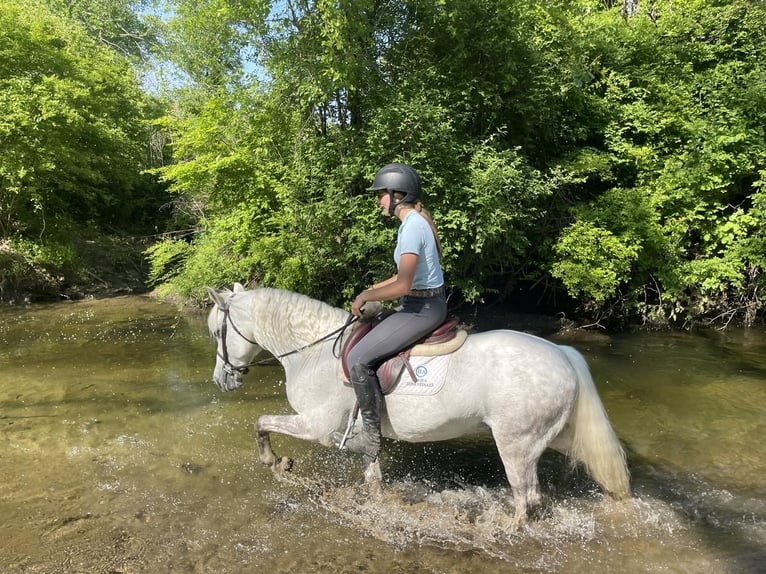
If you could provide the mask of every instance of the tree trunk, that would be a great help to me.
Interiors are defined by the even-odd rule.
[[[623,7],[621,12],[623,17],[626,18],[631,17],[636,15],[638,11],[639,0],[623,0]]]

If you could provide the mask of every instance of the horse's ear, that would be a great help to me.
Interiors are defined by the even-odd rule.
[[[239,282],[235,282],[233,286],[233,292],[236,293],[243,292],[245,291],[245,287],[241,284]]]
[[[225,309],[226,305],[226,301],[221,293],[212,288],[208,286],[206,287],[208,294],[209,298],[220,308]]]

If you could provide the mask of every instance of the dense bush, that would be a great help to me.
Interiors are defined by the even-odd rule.
[[[172,192],[172,231],[149,250],[151,280],[165,290],[201,300],[206,284],[261,283],[296,290],[338,304],[345,304],[358,290],[391,273],[395,226],[383,220],[367,187],[377,169],[390,161],[410,162],[422,175],[425,201],[441,231],[448,285],[469,301],[534,291],[536,300],[568,301],[601,323],[635,320],[657,324],[752,322],[763,316],[766,143],[766,73],[764,66],[766,7],[760,2],[701,0],[626,2],[578,0],[547,4],[485,0],[340,0],[332,3],[318,0],[168,0],[162,49],[179,81],[164,94],[165,115],[146,125],[156,110],[139,88],[132,70],[158,32],[132,0],[42,3],[38,0],[14,0],[0,8],[0,98],[6,112],[0,124],[0,238],[28,239],[86,225],[108,228],[122,222],[145,229],[166,226],[152,215],[166,199],[163,189],[141,172],[157,157],[164,159],[154,172]]]
[[[175,61],[196,79],[182,101],[194,102],[167,119],[178,163],[162,170],[188,211],[197,211],[197,234],[190,240],[172,239],[152,251],[156,280],[187,295],[202,294],[203,284],[250,280],[298,290],[341,304],[357,290],[392,271],[393,230],[382,223],[366,187],[378,167],[390,161],[406,161],[421,171],[426,200],[442,233],[448,282],[471,301],[493,291],[505,294],[532,283],[566,291],[587,312],[603,321],[636,318],[657,323],[742,319],[750,323],[760,314],[765,250],[762,188],[766,87],[763,68],[766,15],[762,4],[693,0],[644,4],[630,17],[617,2],[575,1],[548,6],[480,0],[432,2],[414,0],[390,3],[290,1],[267,20],[245,15],[265,14],[259,2],[232,5],[212,0],[180,3],[175,29],[184,30],[182,46],[194,38],[193,59]],[[248,57],[261,73],[247,74]],[[203,17],[214,9],[219,18],[213,23]],[[205,51],[226,57],[199,58]],[[205,20],[204,34],[192,33]]]

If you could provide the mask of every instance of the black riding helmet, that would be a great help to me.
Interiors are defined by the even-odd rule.
[[[372,185],[368,190],[379,191],[387,191],[390,198],[389,214],[393,216],[397,203],[415,203],[420,199],[421,191],[420,177],[416,171],[411,167],[407,165],[399,163],[391,163],[380,169],[376,174]],[[404,197],[398,202],[395,201],[394,192],[404,193]]]

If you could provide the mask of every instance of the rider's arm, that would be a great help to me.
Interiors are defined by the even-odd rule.
[[[418,255],[414,253],[403,253],[400,258],[397,274],[386,280],[359,294],[352,305],[352,312],[356,315],[361,315],[361,308],[367,301],[382,301],[397,298],[407,294],[411,290],[417,265]]]
[[[397,274],[395,274],[389,278],[382,281],[373,285],[366,290],[368,291],[373,289],[377,289],[393,282],[397,280]]]

